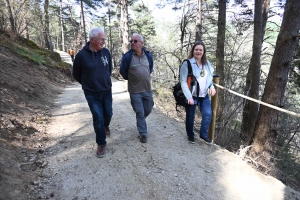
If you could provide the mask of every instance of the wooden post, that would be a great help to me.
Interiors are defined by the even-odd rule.
[[[216,119],[216,115],[218,104],[218,87],[215,87],[216,91],[216,94],[212,97],[211,98],[212,115],[212,117],[209,129],[209,137],[212,141],[214,143],[215,124]],[[219,74],[214,74],[213,77],[213,82],[217,84],[219,84],[219,76],[220,78]]]

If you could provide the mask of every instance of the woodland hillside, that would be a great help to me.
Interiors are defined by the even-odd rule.
[[[95,27],[103,27],[106,34],[106,46],[112,53],[114,76],[119,77],[118,73],[121,56],[130,49],[129,40],[132,33],[141,33],[144,37],[144,47],[153,54],[155,65],[153,75],[153,85],[156,98],[161,99],[161,109],[172,117],[181,117],[182,113],[175,112],[171,88],[178,81],[181,64],[187,57],[194,42],[198,40],[204,40],[207,49],[206,56],[215,68],[215,73],[221,76],[219,84],[224,88],[218,88],[218,107],[216,113],[216,121],[214,142],[234,153],[239,154],[259,171],[277,178],[294,188],[300,188],[300,116],[300,47],[299,43],[300,17],[300,0],[221,0],[217,1],[205,0],[171,0],[157,1],[125,0],[59,1],[55,0],[35,1],[23,0],[22,2],[9,0],[0,0],[0,31],[10,36],[3,36],[2,43],[3,59],[9,59],[9,65],[22,67],[9,72],[3,71],[13,68],[2,68],[1,89],[2,100],[1,107],[7,114],[16,115],[22,107],[37,106],[48,101],[42,100],[52,97],[57,92],[42,93],[51,89],[53,85],[62,86],[63,75],[51,76],[51,73],[64,72],[70,74],[65,65],[58,64],[47,57],[60,60],[54,50],[66,51],[68,47],[73,47],[78,51],[88,40],[89,31]],[[27,83],[43,76],[50,84]],[[8,120],[2,116],[3,128],[14,124],[15,118]],[[272,105],[276,109],[245,99],[242,95]],[[22,100],[20,94],[26,94],[25,99],[32,104],[13,104]],[[155,16],[157,9],[166,9],[164,17]],[[33,79],[25,75],[20,77],[20,71],[34,74]],[[32,62],[38,64],[29,71],[26,67]],[[19,41],[21,45],[11,45],[11,41]],[[15,63],[21,59],[27,65]],[[32,47],[37,50],[29,51],[26,47]],[[14,58],[12,51],[21,57]],[[34,111],[26,108],[27,113]],[[18,106],[11,108],[5,105]],[[42,69],[36,72],[32,69]],[[200,120],[202,115],[198,114]]]
[[[1,80],[1,102],[0,113],[1,117],[0,146],[1,161],[0,166],[0,199],[60,199],[70,197],[69,189],[65,195],[56,174],[52,174],[47,170],[49,163],[45,160],[59,159],[59,155],[53,156],[57,150],[64,152],[74,148],[74,144],[81,143],[83,138],[77,137],[68,137],[64,140],[59,141],[51,150],[49,146],[53,143],[53,135],[48,132],[50,126],[56,130],[56,134],[62,134],[55,129],[63,127],[65,122],[61,121],[53,125],[53,118],[51,110],[59,110],[56,106],[55,100],[65,86],[72,87],[76,85],[70,81],[69,65],[61,62],[58,54],[41,49],[29,41],[11,37],[1,34],[0,59],[2,64],[0,76]],[[267,176],[264,177],[245,165],[241,158],[250,161],[245,157],[245,152],[238,152],[240,158],[216,145],[212,147],[197,142],[196,146],[186,145],[187,141],[181,139],[184,135],[178,136],[178,128],[172,123],[183,124],[183,112],[175,112],[175,102],[169,89],[158,87],[154,88],[156,109],[149,120],[149,125],[157,127],[154,132],[164,134],[153,134],[149,140],[159,139],[161,145],[173,154],[170,158],[175,158],[174,151],[183,148],[194,149],[192,157],[201,155],[200,160],[196,158],[197,168],[204,159],[212,160],[204,165],[210,165],[219,159],[205,158],[207,152],[219,152],[225,165],[220,168],[234,166],[235,170],[231,171],[232,178],[236,177],[235,171],[239,171],[240,175],[249,173],[261,178],[255,179],[260,183],[275,181],[272,189],[284,185],[278,181]],[[125,157],[130,157],[126,163],[119,158],[116,162],[131,165],[134,157],[135,168],[140,163],[138,169],[142,169],[145,163],[149,163],[146,170],[155,169],[165,169],[165,176],[170,173],[170,179],[163,178],[165,183],[170,181],[169,187],[171,191],[174,183],[178,188],[175,178],[179,175],[181,180],[187,172],[176,169],[177,164],[168,162],[171,168],[165,168],[165,157],[158,156],[158,160],[154,159],[150,160],[144,156],[152,153],[157,154],[166,154],[161,151],[156,150],[158,144],[147,147],[140,146],[132,137],[129,144],[126,143],[131,134],[124,134],[116,130],[119,126],[115,126],[113,136],[109,139],[110,145],[107,157],[110,161],[105,166],[111,170],[116,170],[120,171],[113,159],[119,156],[124,156],[124,152],[136,151],[135,147],[144,152],[148,149],[149,153],[142,155],[144,161],[135,156],[125,153]],[[93,174],[86,170],[91,177],[87,178],[80,168],[76,168],[79,174],[74,177],[67,174],[65,168],[73,172],[75,168],[64,166],[70,164],[67,160],[73,161],[78,165],[79,160],[66,158],[49,169],[59,169],[60,164],[65,171],[59,174],[65,176],[64,181],[71,179],[72,183],[64,186],[75,186],[81,181],[73,181],[79,177],[84,177],[90,184]],[[99,167],[98,158],[94,158],[89,150],[85,152],[86,156],[80,154],[81,167],[87,162],[85,158],[92,158],[94,164],[91,169]],[[126,111],[128,118],[117,113],[125,111],[117,107],[113,122],[119,124],[118,117],[128,121],[133,116]],[[297,199],[300,194],[286,187],[283,195],[288,199]],[[191,190],[186,194],[185,190],[179,190],[168,195],[191,195],[198,196],[203,193]],[[202,175],[210,177],[211,184],[215,182],[212,169],[205,169]],[[229,189],[240,195],[245,195],[242,189],[238,190],[234,189],[233,185],[226,183],[229,188],[223,188],[222,193]],[[111,142],[118,134],[124,136],[125,142],[120,144]],[[132,187],[139,189],[140,185],[125,185],[118,189],[128,191]],[[265,193],[261,191],[254,194],[259,199],[266,195],[270,198],[270,192]],[[220,195],[219,191],[211,194],[203,192],[208,197],[214,199]],[[149,190],[160,196],[166,195],[164,190],[153,191],[151,185]],[[82,191],[76,195],[87,195],[94,199],[94,193],[86,193]],[[297,191],[299,187],[293,182],[285,182]],[[141,174],[138,180],[149,181],[150,179]],[[62,114],[55,117],[61,116],[70,119],[69,115]],[[126,170],[121,172],[133,179]],[[201,179],[200,184],[208,184],[208,178],[205,182]],[[282,199],[281,196],[277,196],[273,193],[274,199]],[[91,137],[88,133],[85,139],[91,141]],[[106,183],[105,185],[109,188],[116,186]],[[39,62],[32,58],[43,57]],[[172,169],[180,173],[174,176]],[[280,188],[275,194],[283,194]],[[238,158],[239,164],[231,163]],[[198,181],[191,176],[188,180]],[[124,123],[131,129],[132,125],[128,123]],[[240,196],[244,199],[249,199],[249,196]],[[261,170],[262,168],[252,165],[256,169]],[[117,92],[116,94],[124,95],[124,92]],[[165,143],[167,138],[173,142]],[[71,98],[78,100],[78,95],[76,96]],[[71,104],[67,101],[63,101],[67,105]],[[162,118],[158,122],[153,119]],[[162,121],[166,122],[163,124],[156,124]],[[74,128],[66,128],[72,132]],[[264,169],[260,172],[268,174]],[[117,103],[119,107],[125,104]],[[182,158],[177,161],[182,164]],[[133,169],[128,166],[123,169]],[[188,154],[182,156],[187,159]],[[103,173],[103,177],[110,174]],[[108,196],[112,195],[109,189]],[[236,170],[238,165],[241,170]],[[160,126],[165,127],[161,131]],[[75,117],[79,114],[74,112]],[[86,116],[84,121],[90,117]],[[126,147],[127,151],[121,149]],[[66,93],[65,97],[70,98]],[[21,56],[18,52],[23,52]],[[27,51],[27,56],[23,53]],[[148,191],[146,186],[144,191]],[[119,195],[113,191],[114,195]],[[176,146],[178,142],[180,147]],[[127,149],[129,145],[131,150]]]

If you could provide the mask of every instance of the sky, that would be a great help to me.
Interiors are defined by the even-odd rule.
[[[149,7],[150,10],[152,10],[152,14],[155,19],[161,21],[166,21],[175,22],[179,20],[177,19],[181,16],[182,12],[181,10],[177,11],[173,11],[172,9],[172,5],[167,6],[164,8],[160,9],[156,7],[156,3],[157,4],[161,1],[159,0],[139,0],[139,2],[142,2]],[[247,5],[251,7],[254,6],[253,0],[246,0]],[[275,21],[279,21],[283,20],[278,16],[276,16],[272,18],[269,20]],[[234,0],[230,0],[230,2],[228,5],[232,6],[234,4],[230,3]],[[232,9],[236,11],[237,8],[233,6],[233,8]],[[79,7],[78,6],[77,12],[78,10],[78,15],[80,11]],[[105,9],[106,8],[104,8],[103,13]]]
[[[160,2],[160,0],[141,0],[139,1],[143,1],[145,5],[149,7],[150,10],[152,10],[152,13],[154,17],[155,18],[166,21],[173,21],[177,18],[175,17],[180,15],[180,11],[175,12],[175,11],[172,10],[172,6],[166,6],[166,7],[162,9],[156,8],[158,7],[154,6]]]
[[[172,10],[172,6],[167,6],[166,8],[162,9],[157,8],[155,5],[156,4],[157,4],[161,1],[159,0],[139,0],[142,1],[152,10],[153,10],[153,16],[156,18],[163,20],[169,21],[173,21],[177,19],[182,13],[181,12],[183,11],[178,11],[176,12]],[[245,0],[245,4],[249,6],[249,8],[253,8],[254,4],[254,0]],[[282,20],[279,16],[275,16],[271,18],[268,20],[275,21],[280,21]],[[230,0],[228,4],[228,6],[233,6],[233,0]],[[235,9],[240,9],[240,6],[237,7],[232,7],[233,10],[238,11]],[[275,11],[282,14],[283,10],[273,10]],[[271,3],[270,7],[274,7],[274,3],[272,0]],[[229,13],[226,14],[229,15]]]

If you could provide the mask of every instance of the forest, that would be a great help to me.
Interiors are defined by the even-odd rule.
[[[134,32],[143,35],[145,41],[144,46],[154,55],[155,69],[153,74],[153,86],[156,90],[169,90],[179,78],[179,71],[182,61],[186,58],[191,47],[195,41],[200,40],[205,42],[207,49],[207,57],[215,68],[215,72],[220,76],[219,84],[224,88],[217,88],[218,96],[218,107],[216,113],[216,118],[214,142],[230,151],[237,153],[243,152],[250,163],[261,171],[277,177],[285,183],[293,185],[300,185],[300,82],[300,48],[299,44],[300,32],[300,0],[158,0],[153,9],[166,9],[174,14],[165,19],[157,18],[149,7],[149,2],[140,0],[1,0],[0,13],[0,31],[25,38],[34,42],[39,46],[52,51],[57,50],[66,51],[70,47],[74,47],[78,52],[88,40],[89,30],[95,27],[104,27],[107,39],[106,46],[111,52],[113,61],[114,75],[118,77],[119,65],[122,54],[128,51],[130,37]],[[276,108],[272,108],[230,93],[229,90],[271,105]]]

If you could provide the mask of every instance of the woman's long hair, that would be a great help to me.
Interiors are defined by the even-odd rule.
[[[201,61],[202,65],[205,65],[207,61],[206,56],[206,48],[204,42],[200,40],[201,41],[196,41],[193,46],[189,54],[188,59],[192,58],[193,56],[194,58],[193,54],[194,50],[197,45],[202,45],[203,47],[204,52],[202,56]]]

